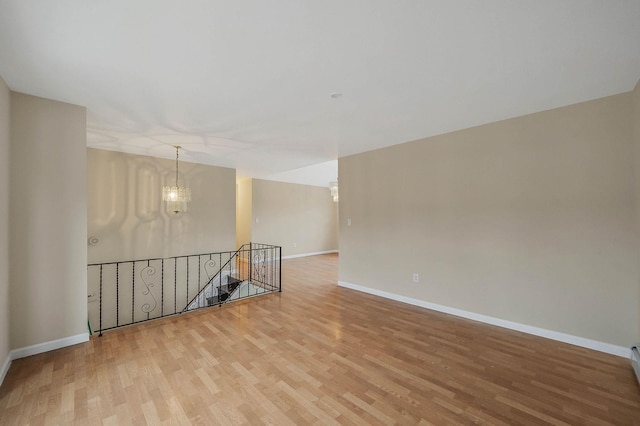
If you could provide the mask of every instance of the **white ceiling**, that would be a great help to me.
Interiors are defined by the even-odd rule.
[[[86,106],[88,113],[88,146],[174,159],[173,145],[183,145],[182,160],[235,168],[239,175],[265,178],[300,174],[299,169],[348,155],[468,127],[631,90],[640,77],[640,0],[462,0],[271,0],[0,0],[0,74],[12,90]],[[335,180],[335,168],[307,183]],[[329,96],[336,91],[343,96],[336,99]]]

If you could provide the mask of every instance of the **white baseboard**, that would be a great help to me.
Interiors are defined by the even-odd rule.
[[[358,285],[343,281],[338,281],[339,286],[409,304],[445,313],[464,318],[542,337],[619,356],[629,358],[632,351],[628,348],[585,338],[514,322],[458,309],[388,292]]]
[[[11,364],[11,358],[10,353],[9,353],[0,368],[0,386],[1,386]]]
[[[284,256],[283,255],[282,259],[290,259],[304,257],[319,255],[335,253],[336,253],[340,252],[337,250],[331,250],[327,251],[315,252],[301,254]]]
[[[61,348],[89,341],[89,333],[83,333],[77,335],[38,344],[13,350],[10,353],[10,359],[13,360]]]
[[[68,337],[52,341],[42,343],[10,351],[7,357],[0,368],[0,384],[1,386],[5,377],[13,360],[50,351],[77,344],[89,341],[89,333],[83,333],[78,335]]]

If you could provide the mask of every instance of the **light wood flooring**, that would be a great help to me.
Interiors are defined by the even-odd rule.
[[[337,254],[287,260],[283,262],[283,292],[111,331],[86,343],[14,361],[0,389],[0,425],[94,424],[98,425],[239,424],[305,425],[310,424],[470,424],[507,425],[524,424],[621,425],[640,424],[640,393],[629,360],[455,317],[337,287]]]

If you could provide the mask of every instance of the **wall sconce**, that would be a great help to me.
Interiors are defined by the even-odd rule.
[[[339,201],[338,182],[339,181],[334,181],[329,183],[329,188],[331,196],[333,200],[333,202],[337,202]]]

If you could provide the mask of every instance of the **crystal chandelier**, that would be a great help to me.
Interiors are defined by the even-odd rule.
[[[187,204],[191,199],[191,188],[178,186],[178,151],[182,146],[175,146],[176,150],[176,171],[175,186],[163,186],[163,201],[166,201],[167,212],[172,212],[176,214],[180,212],[187,212]]]
[[[339,200],[338,185],[338,181],[334,181],[329,183],[329,188],[331,196],[333,200],[333,202],[338,202]]]

